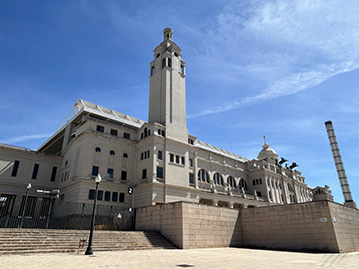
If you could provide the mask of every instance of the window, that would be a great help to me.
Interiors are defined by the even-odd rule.
[[[179,157],[180,156],[176,155],[176,163],[179,163]]]
[[[224,183],[223,178],[219,173],[215,173],[213,177],[213,179],[214,183],[218,185],[222,185],[223,187]]]
[[[97,125],[96,129],[98,132],[102,132],[103,134],[104,130],[104,127],[99,125]]]
[[[158,153],[158,159],[161,160],[162,160],[162,151],[159,150]]]
[[[11,176],[14,177],[18,176],[17,175],[18,170],[19,166],[19,164],[20,162],[16,160],[15,160]]]
[[[159,58],[160,54],[159,52],[156,56],[156,58]]]
[[[189,182],[190,184],[194,184],[194,174],[193,173],[189,173]]]
[[[142,172],[142,179],[146,179],[147,177],[147,169],[143,169]]]
[[[113,156],[115,155],[115,151],[114,150],[110,150],[110,155]]]
[[[228,185],[232,188],[236,188],[236,184],[234,178],[231,176],[230,175],[227,179],[227,181]]]
[[[155,69],[153,65],[151,68],[151,74],[150,72],[151,77],[155,72]]]
[[[32,179],[36,179],[37,177],[39,166],[39,164],[34,164],[33,172],[32,175]]]
[[[126,153],[124,153],[123,156],[123,158],[128,158],[128,154]]]
[[[107,178],[113,178],[113,176],[114,170],[112,168],[108,168],[107,173]]]
[[[100,147],[96,147],[95,150],[95,152],[101,152],[101,148]]]
[[[162,61],[162,68],[166,66],[166,58],[163,58]]]
[[[111,135],[116,136],[118,135],[118,131],[114,129],[111,129],[110,132]]]
[[[174,155],[172,154],[170,154],[170,162],[174,162]]]
[[[247,183],[244,179],[240,179],[238,184],[241,189],[243,186],[244,190],[247,190],[248,189],[247,184]]]
[[[118,200],[118,193],[117,192],[113,192],[112,195],[112,200],[113,202],[117,202]]]
[[[89,192],[88,199],[90,200],[94,200],[95,194],[95,190],[94,189],[90,189]]]
[[[40,208],[39,217],[42,218],[47,217],[49,212],[49,209],[51,202],[50,198],[42,198],[42,200]]]
[[[106,191],[105,194],[105,201],[110,201],[111,193],[112,192]]]
[[[98,190],[98,195],[97,200],[101,200],[102,202],[103,198],[103,191],[102,190]]]
[[[184,74],[184,66],[182,64],[180,70],[181,74]]]
[[[92,169],[92,176],[97,176],[99,173],[99,167],[95,166],[93,166]]]
[[[193,159],[189,159],[189,166],[192,167],[193,167]]]
[[[198,172],[198,181],[206,182],[209,183],[209,176],[208,172],[203,169],[200,169]]]
[[[171,67],[172,67],[172,62],[171,58],[168,58],[168,66]]]
[[[163,167],[158,167],[157,165],[157,178],[163,178]]]
[[[52,170],[51,176],[51,180],[49,181],[54,182],[55,180],[57,171],[57,167],[53,167]]]
[[[182,156],[181,159],[181,164],[184,165],[185,165],[185,157]]]
[[[125,193],[120,193],[119,197],[119,201],[120,203],[124,203],[125,201]]]
[[[122,171],[121,174],[121,180],[127,180],[127,171]]]
[[[124,132],[123,137],[123,138],[128,139],[130,139],[130,133]]]
[[[174,54],[174,56],[178,57],[178,55],[175,51]]]

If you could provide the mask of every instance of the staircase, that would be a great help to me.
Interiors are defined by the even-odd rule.
[[[85,230],[52,230],[30,229],[0,229],[0,255],[9,254],[47,253],[56,252],[74,252],[78,251],[83,252],[86,250],[87,244],[83,248],[79,248],[80,238],[86,238],[88,244],[89,231]],[[95,230],[93,236],[93,251],[109,251],[132,250],[155,249],[174,249],[176,247],[158,232],[142,231],[101,231]]]

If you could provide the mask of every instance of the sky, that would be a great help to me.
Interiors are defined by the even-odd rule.
[[[354,200],[359,203],[359,18],[359,0],[282,0],[249,1],[211,0],[173,1],[157,0],[147,1],[131,0],[35,1],[1,0],[0,5],[0,119],[1,125],[0,142],[32,149],[36,149],[60,127],[79,98],[146,121],[148,113],[150,62],[154,59],[153,50],[163,39],[162,29],[170,27],[174,30],[173,39],[182,50],[182,59],[186,61],[187,124],[190,133],[200,140],[250,159],[256,158],[264,142],[263,137],[279,156],[296,163],[310,187],[329,185],[335,200],[342,203],[343,197],[331,152],[324,123],[330,119],[333,123]]]

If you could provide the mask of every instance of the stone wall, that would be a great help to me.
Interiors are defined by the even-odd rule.
[[[293,250],[298,251],[313,251],[338,252],[338,248],[330,212],[327,201],[320,202],[275,206],[268,207],[250,208],[241,210],[242,246],[247,247]]]
[[[339,250],[341,252],[359,251],[359,210],[345,206],[340,204],[332,203],[328,203],[331,213],[333,221],[334,228],[337,239]]]
[[[220,247],[239,246],[240,234],[240,229],[238,220],[238,210],[190,203],[178,202],[174,203],[140,208],[136,210],[136,230],[152,230],[161,232],[167,238],[180,248],[186,249],[191,248]]]
[[[234,246],[301,251],[328,252],[346,252],[359,250],[359,210],[351,208],[329,201],[316,202],[255,208],[233,209],[197,204],[181,202],[155,206],[139,208],[136,212],[136,230],[154,230],[160,232],[180,248],[226,247]]]

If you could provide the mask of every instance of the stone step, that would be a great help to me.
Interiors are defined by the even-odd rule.
[[[9,254],[43,253],[58,252],[74,252],[79,251],[78,247],[80,238],[84,238],[88,240],[89,234],[89,230],[46,230],[24,229],[0,229],[0,255]],[[94,230],[93,247],[94,251],[132,250],[149,249],[172,249],[176,248],[174,245],[157,232],[137,231],[102,231]],[[83,247],[80,251],[84,251]]]

